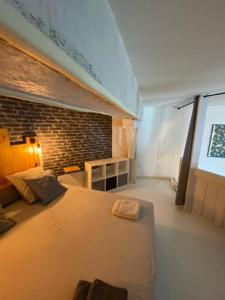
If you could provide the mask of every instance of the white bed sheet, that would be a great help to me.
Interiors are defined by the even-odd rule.
[[[153,204],[141,200],[142,216],[138,222],[126,220],[113,216],[111,211],[114,201],[121,198],[121,195],[99,192],[76,187],[69,187],[68,191],[47,207],[43,207],[38,203],[29,206],[21,200],[7,208],[7,214],[12,217],[18,222],[17,226],[4,235],[0,239],[0,299],[9,300],[71,300],[76,285],[79,279],[92,280],[98,278],[114,285],[128,288],[129,300],[153,300],[154,288],[154,221]]]

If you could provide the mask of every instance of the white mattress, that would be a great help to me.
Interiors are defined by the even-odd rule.
[[[126,220],[111,215],[111,209],[115,200],[122,197],[118,195],[88,190],[83,188],[70,187],[64,196],[59,198],[47,207],[43,207],[38,203],[31,206],[20,201],[10,206],[7,210],[7,214],[14,218],[18,223],[16,227],[11,230],[0,238],[0,299],[9,300],[71,300],[76,285],[79,279],[91,280],[98,278],[114,285],[128,288],[129,300],[135,300],[140,299],[149,300],[153,299],[154,273],[154,222],[153,205],[144,201],[140,201],[142,208],[142,218],[138,222]]]

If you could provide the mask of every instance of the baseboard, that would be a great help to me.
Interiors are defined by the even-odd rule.
[[[137,176],[137,179],[155,179],[166,180],[170,180],[171,178],[172,177],[164,176]]]

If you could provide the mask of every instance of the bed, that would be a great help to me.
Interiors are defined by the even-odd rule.
[[[19,201],[9,206],[6,210],[7,215],[17,221],[17,225],[0,238],[0,255],[1,259],[0,276],[0,299],[9,300],[71,300],[77,283],[79,279],[91,280],[98,278],[114,285],[128,288],[129,300],[135,300],[139,299],[148,300],[153,299],[154,289],[154,221],[153,204],[141,200],[142,216],[138,222],[127,220],[113,216],[111,210],[114,202],[121,197],[120,195],[88,190],[80,187],[68,186],[67,192],[45,207],[37,203],[29,205],[23,201]]]

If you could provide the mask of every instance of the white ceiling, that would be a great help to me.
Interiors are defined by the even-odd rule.
[[[143,100],[154,102],[162,102],[166,103],[174,100],[183,99],[199,93],[204,93],[225,90],[225,0],[112,0],[108,0],[115,18],[139,85],[141,95]]]

